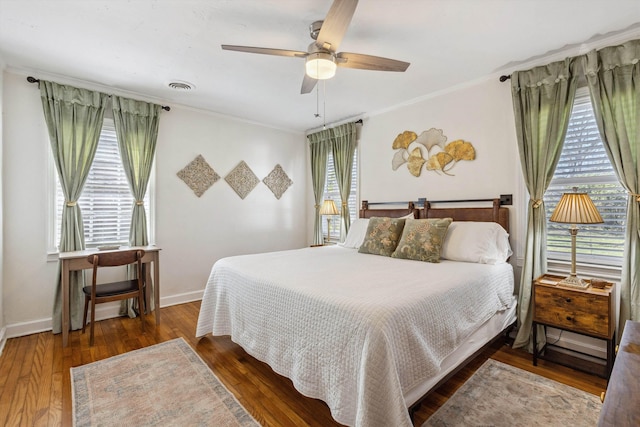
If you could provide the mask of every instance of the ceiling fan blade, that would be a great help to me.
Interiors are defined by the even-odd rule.
[[[317,83],[316,79],[312,78],[305,74],[304,77],[302,84],[301,90],[301,94],[303,94],[310,93],[313,89]]]
[[[337,60],[336,62],[338,66],[342,67],[359,69],[385,71],[404,72],[409,67],[410,63],[387,58],[361,54],[344,52],[341,52],[336,55]]]
[[[318,35],[316,43],[319,47],[336,52],[347,30],[359,0],[334,0],[334,1],[323,23],[320,31]]]
[[[308,54],[307,52],[290,50],[283,49],[279,49],[256,47],[243,46],[231,45],[221,45],[223,50],[227,50],[251,53],[271,55],[279,56],[298,57],[305,58]]]

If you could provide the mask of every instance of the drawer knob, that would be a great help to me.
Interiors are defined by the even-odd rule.
[[[571,298],[567,298],[564,300],[568,303],[571,303],[572,299],[571,301]]]
[[[603,403],[605,399],[605,395],[606,393],[604,390],[602,393],[601,391],[600,399],[602,403]]]

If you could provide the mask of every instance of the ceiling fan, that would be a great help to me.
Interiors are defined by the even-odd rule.
[[[315,86],[318,80],[329,79],[335,75],[336,67],[341,67],[370,70],[404,72],[411,63],[375,56],[355,53],[341,52],[336,52],[347,30],[359,0],[334,0],[324,21],[315,21],[310,26],[310,35],[315,41],[310,44],[307,52],[282,49],[229,45],[221,45],[222,49],[242,52],[305,58],[305,74],[301,89],[302,94],[309,93]]]

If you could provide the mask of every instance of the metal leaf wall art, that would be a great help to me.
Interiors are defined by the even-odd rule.
[[[471,143],[463,140],[457,140],[446,144],[447,138],[441,129],[432,128],[418,135],[412,131],[405,131],[398,135],[393,142],[392,147],[396,151],[392,160],[392,169],[396,170],[405,163],[411,175],[419,177],[422,171],[422,167],[426,164],[426,170],[446,175],[453,176],[450,171],[458,161],[463,160],[470,161],[475,159],[475,149]]]

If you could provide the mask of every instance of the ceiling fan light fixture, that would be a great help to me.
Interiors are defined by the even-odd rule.
[[[315,52],[309,54],[306,59],[305,67],[306,73],[309,77],[320,80],[330,79],[335,76],[337,66],[336,64],[334,55],[326,52]]]

